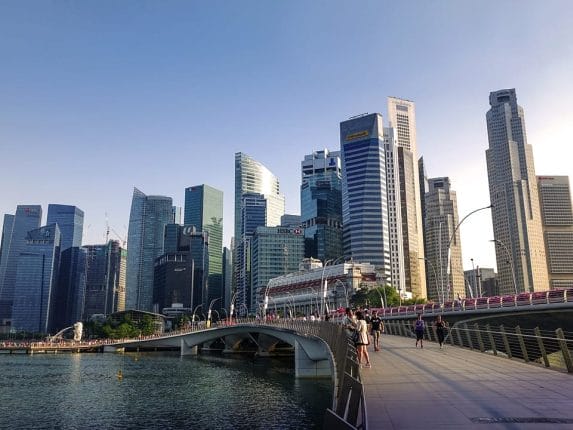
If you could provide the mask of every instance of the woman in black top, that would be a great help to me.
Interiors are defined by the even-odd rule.
[[[447,324],[442,318],[441,315],[438,315],[435,322],[436,331],[440,348],[442,350],[443,346]]]

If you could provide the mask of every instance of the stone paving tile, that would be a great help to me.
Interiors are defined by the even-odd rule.
[[[573,376],[538,366],[453,347],[439,350],[436,344],[427,342],[424,349],[416,348],[411,339],[384,335],[382,352],[370,352],[371,369],[361,369],[367,404],[370,429],[474,429],[488,430],[505,429],[539,429],[550,428],[556,430],[573,428],[573,424],[535,423],[476,423],[471,419],[516,418],[573,418]]]

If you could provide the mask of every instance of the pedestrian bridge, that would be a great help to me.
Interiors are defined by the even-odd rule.
[[[254,345],[258,356],[271,356],[281,345],[288,344],[294,350],[295,360],[295,375],[300,378],[319,377],[330,377],[334,374],[335,364],[332,352],[324,339],[308,330],[308,326],[303,327],[295,321],[287,321],[270,324],[261,324],[254,321],[242,323],[173,333],[139,339],[127,339],[108,345],[103,349],[110,351],[121,349],[180,349],[182,355],[196,355],[200,346],[208,346],[216,342],[224,342],[223,354],[241,351],[245,344]]]

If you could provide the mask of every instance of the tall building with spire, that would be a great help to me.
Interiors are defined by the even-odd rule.
[[[426,288],[422,214],[416,136],[415,113],[415,106],[414,102],[394,97],[388,97],[388,115],[389,127],[394,130],[394,134],[397,147],[397,170],[395,176],[399,184],[399,201],[402,241],[405,283],[406,291],[410,292],[414,297],[426,297]]]
[[[125,303],[126,310],[134,309],[147,311],[151,311],[153,307],[154,262],[156,258],[163,254],[164,234],[165,226],[171,222],[172,216],[172,198],[163,196],[148,196],[134,187],[129,223]]]
[[[541,219],[539,200],[532,148],[527,142],[523,108],[518,105],[515,89],[504,89],[490,93],[489,102],[491,107],[486,115],[489,145],[486,153],[493,225],[500,292],[505,295],[514,292],[513,275],[518,292],[542,291],[549,288],[549,283]],[[503,264],[508,258],[508,251],[513,265]]]

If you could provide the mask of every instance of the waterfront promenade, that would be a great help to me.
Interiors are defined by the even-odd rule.
[[[441,351],[436,343],[426,342],[423,349],[415,348],[415,339],[383,334],[381,338],[382,350],[375,353],[369,345],[372,368],[360,369],[365,392],[369,429],[569,429],[573,428],[573,375],[537,366],[447,345]]]

